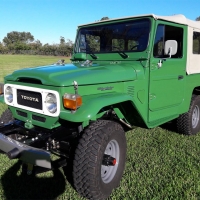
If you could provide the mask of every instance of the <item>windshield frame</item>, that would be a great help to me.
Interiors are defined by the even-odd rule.
[[[151,19],[147,18],[133,19],[124,21],[108,23],[103,23],[81,27],[78,31],[74,51],[74,53],[99,54],[109,53],[128,52],[142,52],[146,50],[149,44],[150,35],[151,29]],[[93,46],[90,44],[89,46],[89,41],[93,41]],[[143,24],[145,26],[140,26]],[[96,43],[95,45],[95,41],[97,41]]]

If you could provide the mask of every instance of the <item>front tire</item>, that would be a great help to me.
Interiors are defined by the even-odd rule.
[[[8,109],[6,109],[2,114],[0,117],[0,127],[6,125],[7,125],[14,122],[15,119],[14,118],[11,111]],[[11,138],[16,140],[17,138],[17,134],[12,134],[10,135],[6,135],[9,136]]]
[[[5,124],[11,123],[14,119],[10,110],[8,109],[6,109],[2,114],[0,117],[0,127],[4,125]],[[4,153],[1,149],[0,151],[0,154]]]
[[[199,132],[200,130],[200,96],[194,95],[193,94],[191,101],[190,107],[188,112],[183,114],[178,117],[177,122],[177,128],[179,133],[187,135],[193,135]]]
[[[6,109],[2,114],[0,117],[0,125],[4,124],[8,124],[14,121],[14,119],[10,110],[8,109]]]
[[[88,127],[84,132],[76,150],[73,169],[74,185],[79,194],[89,199],[105,199],[111,194],[112,190],[118,186],[122,177],[125,165],[126,153],[126,140],[125,136],[124,131],[120,124],[112,121],[102,120],[97,120]],[[107,157],[112,158],[113,163],[110,165],[104,164]]]

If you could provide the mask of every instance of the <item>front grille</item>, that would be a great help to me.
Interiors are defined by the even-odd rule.
[[[32,115],[32,119],[37,121],[44,122],[46,121],[46,118],[40,116],[34,115]]]
[[[28,113],[24,112],[18,110],[16,111],[19,116],[26,117],[27,119],[27,114]]]
[[[42,110],[42,97],[41,93],[29,91],[17,89],[17,102],[20,106],[21,105],[37,109]]]

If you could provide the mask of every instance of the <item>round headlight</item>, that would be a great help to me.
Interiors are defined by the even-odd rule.
[[[57,110],[57,101],[56,96],[57,95],[50,93],[46,96],[46,100],[45,101],[47,110],[51,113],[55,113]]]
[[[6,100],[10,103],[14,102],[13,101],[13,91],[11,87],[9,86],[7,87],[6,87],[5,91],[5,95],[4,93]]]

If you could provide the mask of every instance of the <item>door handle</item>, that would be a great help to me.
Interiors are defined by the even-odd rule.
[[[161,58],[157,64],[159,70],[162,66],[164,60],[165,62],[166,60],[166,59],[163,58],[162,60]]]
[[[178,78],[178,80],[180,80],[184,78],[184,76],[183,75],[179,75]]]

